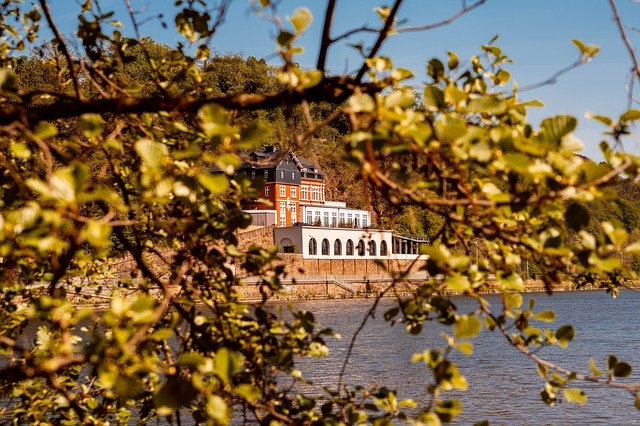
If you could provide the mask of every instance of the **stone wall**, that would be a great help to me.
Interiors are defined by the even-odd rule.
[[[266,227],[256,227],[238,234],[239,250],[244,252],[251,244],[261,247],[266,247],[274,245],[274,226],[268,226]]]
[[[342,275],[347,276],[358,275],[362,276],[373,275],[386,275],[388,271],[397,272],[402,272],[411,267],[411,272],[418,272],[419,268],[424,265],[425,261],[421,260],[415,262],[410,260],[403,260],[381,259],[377,260],[353,258],[354,259],[303,259],[301,254],[297,254],[281,253],[280,256],[286,266],[287,273],[291,275],[298,275],[301,273],[308,275]]]

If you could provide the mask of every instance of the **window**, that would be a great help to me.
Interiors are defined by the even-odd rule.
[[[346,243],[346,255],[353,255],[354,253],[354,245],[352,241],[352,240],[348,239]]]
[[[302,186],[301,189],[301,199],[306,200],[308,199],[308,187],[306,186]]]
[[[267,169],[265,169],[264,172],[264,178],[267,179],[268,179],[269,174]]]
[[[290,197],[292,198],[296,198],[297,196],[297,188],[295,187],[291,187],[290,190]]]
[[[286,226],[286,204],[285,202],[281,202],[280,201],[279,206],[280,214],[279,212],[280,219],[280,226]]]
[[[349,213],[347,215],[347,226],[351,227],[353,224],[353,220],[352,215],[353,214]]]
[[[331,225],[332,227],[336,227],[337,225],[337,214],[336,212],[332,212],[331,216]]]
[[[355,214],[354,217],[354,227],[358,228],[360,224],[360,216],[359,214]]]
[[[311,211],[307,211],[306,214],[306,223],[308,224],[312,224],[313,220],[312,216],[312,212]]]
[[[319,188],[317,187],[312,187],[311,190],[311,197],[312,201],[319,201]]]
[[[318,211],[316,211],[314,215],[314,224],[319,225],[321,223],[320,220],[320,212]]]
[[[255,179],[256,175],[256,173],[254,169],[252,169],[251,172],[251,179]]]
[[[341,255],[342,247],[341,241],[338,239],[336,239],[334,243],[334,255]]]
[[[339,213],[339,225],[341,226],[345,226],[345,214],[343,213]]]
[[[382,240],[380,246],[380,255],[383,256],[387,256],[387,245],[386,241]]]
[[[375,240],[374,242],[372,239],[368,244],[369,254],[371,256],[376,256],[376,249],[377,249]]]
[[[281,170],[281,174],[280,172],[281,175],[281,178],[284,179],[284,170]]]
[[[317,243],[315,239],[313,238],[311,238],[309,242],[309,254],[312,255],[316,255],[317,253]]]
[[[329,255],[329,242],[326,238],[322,240],[321,247],[321,251],[322,255]]]
[[[284,185],[280,185],[279,188],[279,193],[280,197],[285,197],[286,195],[286,187]]]
[[[264,195],[265,197],[269,197],[270,195],[270,187],[265,187],[264,190]]]
[[[367,214],[363,214],[362,217],[362,227],[364,228],[368,227],[368,218]]]
[[[295,172],[292,172],[291,175],[291,177],[294,181],[295,179]]]
[[[360,240],[358,243],[357,248],[357,252],[359,256],[364,256],[365,254],[365,244],[363,240]]]
[[[294,204],[293,202],[290,206],[291,221],[293,225],[294,224],[297,222],[297,210],[295,202]]]
[[[325,226],[329,226],[329,212],[325,212],[327,211],[323,212],[323,225]]]

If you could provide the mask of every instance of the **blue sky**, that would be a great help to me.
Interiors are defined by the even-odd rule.
[[[558,114],[570,114],[580,119],[576,134],[585,144],[584,154],[597,160],[601,158],[598,147],[603,126],[583,117],[586,111],[617,117],[627,106],[626,78],[631,65],[612,18],[607,0],[488,0],[486,4],[447,26],[424,32],[399,34],[390,38],[380,53],[392,57],[395,65],[411,69],[416,76],[412,83],[417,85],[428,80],[423,69],[430,57],[445,57],[448,50],[455,51],[462,60],[478,53],[481,45],[488,42],[495,35],[500,35],[496,44],[515,61],[508,68],[521,87],[544,80],[556,71],[577,59],[579,53],[570,40],[575,37],[586,43],[599,45],[602,51],[593,61],[565,75],[555,84],[521,94],[522,98],[542,100],[546,108],[530,110],[530,121],[536,127],[542,118]],[[211,48],[218,53],[238,53],[266,58],[275,63],[279,60],[273,57],[275,29],[271,23],[252,14],[247,0],[234,0],[227,21],[215,35]],[[314,15],[314,21],[300,42],[306,49],[297,59],[303,66],[313,66],[316,61],[325,2],[320,0],[284,0],[279,10],[283,18],[300,6],[308,7]],[[406,25],[417,25],[438,22],[458,10],[461,2],[454,0],[405,0],[398,19],[407,19]],[[134,9],[141,11],[141,18],[164,11],[169,29],[162,29],[158,20],[151,20],[142,26],[142,32],[160,42],[171,44],[185,40],[173,29],[172,14],[173,0],[132,0]],[[382,2],[369,0],[340,0],[338,4],[333,35],[363,24],[380,22],[372,9]],[[80,2],[68,0],[54,0],[53,11],[60,26],[67,38],[72,38]],[[358,57],[353,49],[344,44],[332,47],[328,69],[336,73],[353,70],[359,66]],[[640,3],[633,0],[616,0],[625,23],[640,28]],[[101,3],[103,9],[115,9],[124,26],[130,28],[128,17],[123,14],[123,0],[106,0]],[[636,131],[625,142],[625,150],[640,154],[640,137]],[[364,35],[355,35],[348,42],[371,45],[371,39]],[[640,33],[629,30],[630,37],[640,45]]]

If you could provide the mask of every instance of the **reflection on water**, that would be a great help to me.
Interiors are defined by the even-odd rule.
[[[543,403],[539,394],[545,382],[536,374],[536,365],[507,344],[501,334],[484,331],[474,339],[474,354],[468,358],[458,353],[453,357],[470,384],[466,392],[451,393],[461,400],[464,412],[457,420],[457,424],[471,424],[480,420],[488,420],[493,424],[585,424],[619,425],[640,424],[640,411],[635,409],[632,396],[624,391],[603,388],[592,384],[575,383],[590,397],[586,407],[562,402],[551,408]],[[605,293],[598,291],[556,293],[550,298],[544,294],[526,295],[524,299],[537,298],[536,310],[552,309],[556,311],[557,326],[568,323],[574,324],[577,336],[567,349],[545,348],[539,354],[556,363],[585,372],[589,371],[588,358],[593,357],[600,369],[604,369],[607,356],[612,353],[636,367],[631,379],[640,383],[640,292],[625,291],[615,300]],[[430,371],[410,362],[411,355],[427,348],[441,346],[443,342],[439,334],[447,329],[437,324],[426,324],[420,336],[409,336],[401,329],[402,325],[391,326],[382,319],[382,314],[394,301],[386,300],[379,306],[374,319],[370,319],[359,336],[346,372],[346,379],[349,384],[384,384],[398,390],[399,396],[425,400],[427,396],[425,388],[431,381]],[[329,339],[330,357],[320,360],[299,360],[303,374],[317,385],[335,385],[351,338],[373,301],[364,299],[295,302],[295,308],[313,310],[320,325],[332,327],[344,337],[339,340]],[[461,312],[474,310],[476,306],[470,298],[456,297],[455,302]],[[487,296],[492,306],[500,306],[499,296]]]

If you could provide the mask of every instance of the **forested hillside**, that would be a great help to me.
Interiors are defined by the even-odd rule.
[[[451,51],[421,60],[419,70],[405,69],[380,52],[390,39],[451,24],[485,5],[485,0],[441,2],[454,10],[440,22],[430,23],[431,15],[410,16],[412,11],[430,12],[424,1],[397,0],[369,11],[358,2],[331,0],[316,2],[246,1],[242,9],[232,9],[231,0],[152,2],[137,10],[131,1],[23,2],[6,0],[0,7],[0,346],[0,423],[37,424],[142,424],[160,422],[218,425],[241,423],[266,425],[407,424],[439,425],[454,420],[462,409],[459,391],[477,397],[463,371],[480,364],[459,361],[473,353],[475,336],[493,332],[500,338],[487,341],[492,354],[514,349],[538,372],[543,403],[587,403],[586,383],[622,390],[640,408],[640,386],[631,380],[632,364],[613,355],[557,365],[552,354],[570,345],[577,332],[571,324],[557,324],[555,312],[536,305],[534,295],[525,295],[527,278],[534,276],[549,294],[568,285],[602,288],[615,296],[626,286],[637,283],[639,157],[619,149],[640,114],[630,103],[618,117],[590,116],[603,126],[602,163],[580,157],[583,145],[574,135],[579,120],[561,113],[531,124],[528,112],[542,103],[521,93],[509,70],[511,59],[494,38],[462,57]],[[384,287],[377,292],[363,318],[350,318],[355,329],[333,383],[325,387],[310,386],[299,365],[321,362],[329,351],[328,340],[341,337],[300,304],[274,309],[273,295],[285,289],[286,272],[275,246],[240,247],[238,235],[252,220],[242,207],[260,194],[255,182],[237,171],[242,163],[239,153],[274,144],[293,150],[321,166],[328,176],[327,197],[375,211],[374,224],[409,234],[429,235],[431,241],[421,245],[421,265],[377,264],[385,270]],[[346,375],[368,321],[374,316],[388,323],[379,332],[418,335],[428,328],[434,338],[411,339],[419,345],[409,359],[393,359],[390,373],[402,378],[409,360],[419,366],[421,392],[414,397],[375,378]],[[273,49],[269,62],[239,55],[215,55],[217,33],[243,12],[268,26],[262,37]],[[574,56],[546,82],[589,63],[600,52],[597,46],[573,39]],[[357,49],[356,68],[333,74],[327,64],[341,58],[337,46]],[[72,34],[61,31],[53,6],[69,5]],[[315,40],[316,63],[304,68],[297,62],[308,40]],[[164,23],[172,46],[157,44],[149,21]],[[421,268],[420,281],[410,294],[399,294],[413,266]],[[341,6],[369,16],[364,28],[339,12]],[[608,1],[622,41],[631,47],[613,0]],[[249,305],[238,290],[249,284],[262,298]],[[631,48],[631,88],[640,81],[640,67]],[[69,295],[105,301],[103,307],[77,303]],[[126,275],[111,267],[124,258],[132,267]],[[507,375],[513,364],[499,365],[495,376]],[[459,304],[453,295],[465,294],[466,303]],[[488,290],[501,293],[489,301]]]

